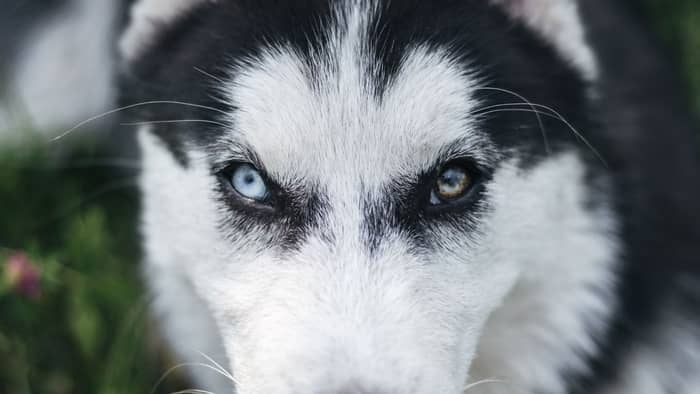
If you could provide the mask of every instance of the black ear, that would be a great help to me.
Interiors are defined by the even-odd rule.
[[[142,51],[158,32],[159,29],[190,11],[196,7],[206,3],[214,3],[219,0],[137,0],[131,8],[129,23],[120,40],[119,47],[122,59],[128,62],[138,57]]]
[[[559,52],[561,56],[579,70],[586,79],[591,80],[595,79],[597,75],[597,66],[594,54],[586,40],[584,25],[579,13],[577,0],[490,0],[492,4],[503,8],[510,17],[519,23],[523,23],[536,32],[544,39],[550,42]]]

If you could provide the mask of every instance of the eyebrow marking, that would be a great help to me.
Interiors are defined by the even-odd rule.
[[[471,134],[453,141],[439,149],[437,155],[439,164],[443,164],[451,161],[468,158],[472,161],[479,167],[485,167],[490,168],[494,167],[501,157],[500,153],[489,139],[484,135],[471,132]]]
[[[234,162],[249,163],[259,170],[264,171],[265,167],[259,157],[251,146],[231,135],[227,135],[206,147],[208,159],[215,171],[220,171],[224,169]]]

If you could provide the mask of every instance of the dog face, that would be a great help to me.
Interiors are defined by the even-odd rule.
[[[125,36],[126,84],[140,104],[139,120],[146,122],[139,137],[143,151],[144,233],[149,264],[190,284],[213,318],[239,393],[461,393],[470,381],[504,375],[522,386],[561,388],[560,368],[580,369],[583,357],[596,350],[591,339],[611,307],[604,303],[614,250],[608,236],[613,227],[604,203],[587,198],[595,154],[577,140],[578,128],[590,127],[589,88],[595,71],[587,52],[575,52],[528,25],[538,18],[528,7],[480,2],[342,2],[306,1],[283,5],[272,2],[181,2],[175,15],[160,14],[157,0],[137,5],[133,27]],[[520,363],[521,354],[536,350],[532,364]],[[544,326],[554,338],[537,338]]]

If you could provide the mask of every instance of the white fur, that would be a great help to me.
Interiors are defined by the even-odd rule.
[[[418,48],[409,55],[395,84],[388,89],[380,103],[373,93],[373,76],[357,66],[366,58],[363,19],[356,8],[356,13],[348,16],[349,31],[346,36],[335,37],[336,43],[329,55],[338,66],[320,67],[313,71],[323,87],[321,92],[314,90],[304,75],[306,64],[292,51],[283,49],[269,50],[256,63],[235,67],[235,79],[225,93],[231,100],[231,104],[246,109],[235,114],[231,120],[235,131],[225,137],[224,144],[235,148],[242,142],[253,147],[269,173],[284,179],[298,178],[323,182],[329,173],[339,178],[361,176],[366,187],[378,187],[402,172],[412,172],[433,165],[440,156],[442,148],[457,140],[462,140],[462,149],[474,154],[482,161],[492,160],[482,148],[485,139],[469,131],[474,129],[473,119],[463,116],[476,108],[477,104],[469,95],[477,82],[467,70],[463,70],[443,52]],[[356,160],[338,160],[338,152]],[[317,154],[307,154],[312,140]],[[328,60],[318,58],[317,63],[322,64]],[[239,152],[231,151],[229,155],[236,156]],[[273,110],[276,116],[268,116]]]
[[[335,31],[329,53],[316,59],[318,88],[310,87],[304,64],[292,50],[278,47],[236,66],[232,82],[223,92],[238,111],[230,115],[231,129],[214,153],[191,149],[189,168],[182,168],[166,158],[168,152],[144,131],[144,228],[149,262],[162,277],[155,286],[179,285],[184,277],[209,308],[219,332],[208,331],[208,312],[193,318],[178,298],[169,300],[170,290],[160,287],[159,311],[170,319],[170,324],[213,340],[197,344],[206,349],[216,348],[219,334],[238,383],[238,393],[320,393],[364,391],[372,392],[461,393],[468,380],[495,377],[509,379],[511,386],[481,385],[468,391],[507,393],[539,389],[551,394],[560,391],[564,383],[555,373],[557,367],[584,368],[580,356],[596,352],[592,337],[598,333],[613,305],[606,304],[616,251],[611,235],[615,225],[604,206],[595,212],[586,207],[583,164],[573,153],[551,158],[524,172],[513,161],[501,163],[487,189],[489,205],[477,232],[455,232],[447,228],[434,230],[441,243],[428,253],[411,254],[410,241],[397,232],[385,234],[378,251],[370,253],[363,241],[363,198],[382,201],[382,186],[420,172],[448,153],[444,148],[460,141],[459,151],[488,166],[498,158],[472,118],[464,117],[479,104],[469,95],[479,82],[442,51],[419,48],[408,54],[395,82],[380,99],[375,98],[364,42],[367,9],[353,7],[339,12],[338,23],[349,28]],[[271,234],[230,229],[230,215],[214,193],[216,180],[210,173],[210,165],[231,159],[246,160],[241,144],[253,151],[268,173],[284,185],[316,185],[330,204],[320,228],[311,233],[297,252],[282,256],[269,247]],[[175,333],[174,346],[183,347]]]
[[[489,384],[473,388],[473,393],[559,393],[564,391],[567,383],[559,371],[586,371],[585,357],[596,354],[597,348],[594,339],[602,336],[606,322],[615,308],[612,294],[616,256],[614,216],[604,206],[595,211],[585,207],[588,191],[584,185],[584,166],[573,154],[547,160],[527,175],[513,171],[494,180],[491,190],[495,215],[491,223],[494,236],[493,247],[517,261],[522,274],[519,281],[501,307],[494,312],[486,326],[473,368],[473,381],[495,377],[506,380],[508,384]]]
[[[551,42],[558,51],[589,80],[594,80],[598,74],[597,60],[585,36],[585,31],[579,14],[577,0],[490,0],[494,3],[504,7],[512,17],[523,22],[529,27],[540,34],[543,38]]]
[[[166,25],[193,8],[203,3],[218,1],[216,0],[139,0],[133,5],[131,10],[129,26],[122,36],[119,46],[122,57],[128,61],[132,60],[140,55],[145,45],[147,45],[162,25]]]
[[[151,308],[160,328],[175,350],[181,362],[194,364],[201,363],[211,364],[205,357],[210,357],[223,366],[228,365],[219,334],[208,308],[193,289],[192,278],[187,277],[181,264],[198,262],[182,261],[177,252],[177,247],[169,247],[171,242],[181,242],[187,246],[186,240],[179,237],[190,237],[188,219],[196,224],[197,218],[205,212],[198,212],[198,206],[186,204],[188,189],[172,187],[187,184],[192,188],[209,187],[206,175],[196,179],[177,170],[179,165],[154,136],[144,131],[138,134],[142,150],[144,171],[141,178],[145,190],[171,190],[171,204],[163,204],[159,194],[144,193],[142,218],[145,240],[145,251],[149,263],[145,268],[145,275],[153,297]],[[188,368],[196,379],[197,387],[218,393],[230,392],[231,382],[206,367],[191,364]],[[177,218],[176,222],[185,227],[173,228],[166,224],[173,223],[173,218]],[[185,202],[185,206],[175,202]],[[195,215],[188,217],[187,212]]]

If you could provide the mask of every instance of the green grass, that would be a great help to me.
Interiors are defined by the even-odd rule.
[[[47,393],[51,394],[74,393],[96,394],[148,393],[163,370],[149,339],[150,331],[145,308],[147,301],[138,276],[139,249],[135,233],[137,205],[132,172],[94,165],[105,153],[92,146],[73,147],[71,156],[58,158],[53,153],[55,146],[37,146],[33,149],[18,152],[4,151],[0,156],[0,235],[0,263],[19,250],[26,252],[30,261],[41,271],[41,295],[36,298],[21,295],[0,277],[0,392],[12,394]],[[172,391],[172,385],[165,383],[159,392]]]
[[[147,300],[139,276],[139,244],[136,236],[138,199],[132,184],[134,173],[117,167],[99,165],[108,151],[102,146],[88,143],[81,146],[72,146],[67,155],[61,144],[35,144],[34,148],[19,152],[0,148],[0,393],[13,394],[88,394],[149,393],[169,362],[155,344],[157,340],[145,311]],[[696,110],[700,115],[700,4],[695,0],[648,0],[647,12],[654,17],[654,27],[676,55],[688,82]],[[26,252],[30,261],[41,271],[41,295],[37,298],[22,295],[4,279],[1,264],[19,250]],[[166,379],[156,392],[165,394],[184,387],[178,376]]]
[[[693,102],[695,112],[700,115],[700,3],[696,0],[646,0],[646,13],[652,22],[653,26],[666,45],[671,48],[690,87],[688,91]]]

